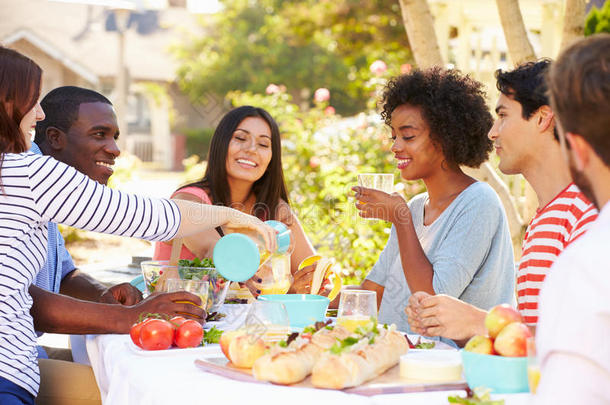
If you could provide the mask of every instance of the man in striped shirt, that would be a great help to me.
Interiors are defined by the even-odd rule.
[[[597,216],[597,210],[572,181],[569,168],[563,157],[557,133],[554,113],[549,104],[544,76],[550,65],[550,60],[525,63],[512,71],[504,72],[500,70],[496,71],[497,85],[500,94],[496,107],[497,118],[489,134],[500,160],[499,169],[506,174],[522,174],[534,190],[538,198],[539,207],[526,232],[522,247],[522,255],[517,272],[517,298],[519,310],[529,326],[535,329],[538,318],[538,296],[541,285],[554,261],[567,245],[582,235]],[[442,295],[430,296],[419,291],[412,297],[406,310],[411,325],[418,333],[434,336],[438,335],[463,342],[476,334],[485,335],[484,319],[487,312],[451,297]]]
[[[112,167],[120,152],[116,142],[119,132],[116,116],[112,104],[106,97],[92,90],[71,86],[64,86],[51,91],[40,101],[46,117],[37,123],[35,140],[31,150],[35,153],[48,155],[77,169],[99,183],[106,185],[113,172]],[[164,295],[142,301],[142,294],[128,282],[107,288],[92,277],[79,271],[74,264],[55,223],[49,222],[48,227],[48,241],[46,262],[36,277],[31,293],[34,298],[33,315],[37,311],[43,299],[52,309],[55,296],[46,292],[59,293],[82,300],[130,306],[141,302],[139,312],[159,312],[172,310],[173,303]],[[37,400],[39,404],[58,400],[62,403],[69,403],[75,397],[81,399],[88,398],[90,404],[101,403],[97,386],[91,368],[85,366],[58,360],[72,361],[70,349],[39,348],[39,364],[41,372],[41,386]],[[89,333],[92,322],[99,331],[110,333],[126,333],[125,327],[109,321],[102,306],[96,311],[87,312],[87,322],[79,325],[78,320],[83,312],[80,302],[75,300],[71,310],[55,317],[52,326],[55,333]],[[124,316],[130,325],[135,320],[125,306]],[[40,317],[34,317],[38,323]]]

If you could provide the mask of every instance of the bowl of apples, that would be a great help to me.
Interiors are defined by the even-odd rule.
[[[530,330],[523,322],[520,313],[508,305],[502,304],[491,309],[485,319],[485,324],[488,334],[487,336],[479,335],[472,337],[461,351],[462,361],[466,380],[471,389],[482,386],[489,388],[495,393],[516,393],[529,391],[527,371],[527,339],[532,336]]]

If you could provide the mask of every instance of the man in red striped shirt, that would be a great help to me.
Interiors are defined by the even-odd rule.
[[[504,174],[522,174],[535,191],[538,199],[539,207],[526,232],[522,247],[522,255],[517,272],[517,294],[518,308],[528,325],[535,329],[538,319],[538,297],[541,285],[552,264],[568,244],[582,235],[597,216],[597,210],[572,181],[569,167],[562,154],[556,127],[554,112],[549,105],[544,76],[550,65],[549,59],[523,64],[510,72],[496,71],[497,87],[501,93],[495,109],[498,117],[488,135],[494,142],[496,152],[500,159],[499,168]],[[441,336],[459,341],[463,341],[477,334],[485,335],[484,319],[487,312],[451,297],[440,295],[431,296],[425,293],[419,292],[412,295],[406,310],[411,328],[422,335]]]

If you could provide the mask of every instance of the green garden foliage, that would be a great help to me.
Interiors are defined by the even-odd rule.
[[[351,189],[357,182],[357,174],[363,172],[396,172],[390,146],[389,133],[375,111],[378,90],[387,78],[409,69],[412,60],[398,2],[380,0],[225,0],[223,12],[201,21],[205,34],[175,48],[174,52],[180,64],[178,74],[181,87],[195,103],[205,100],[210,93],[227,97],[236,106],[248,104],[265,108],[279,123],[283,141],[283,166],[292,205],[319,254],[335,258],[347,283],[359,283],[375,263],[389,236],[390,224],[382,221],[371,221],[358,218]],[[316,100],[313,94],[318,87],[330,90],[330,100]],[[408,197],[424,189],[419,182],[402,188]],[[335,109],[338,114],[349,115],[368,110],[346,121],[334,114]]]
[[[188,129],[184,131],[186,136],[186,152],[187,156],[197,155],[201,159],[206,159],[209,148],[210,143],[214,132],[214,128],[204,128],[202,129]]]
[[[400,181],[390,149],[391,143],[388,130],[374,111],[344,121],[325,111],[326,103],[315,103],[314,108],[304,111],[292,102],[292,97],[286,92],[280,91],[270,95],[236,92],[230,93],[229,97],[235,106],[250,104],[262,107],[269,111],[279,124],[282,136],[282,155],[284,172],[289,192],[290,203],[319,254],[335,258],[343,274],[344,282],[358,284],[370,270],[384,247],[388,237],[391,224],[383,221],[370,221],[358,217],[351,187],[357,185],[357,174],[365,172],[396,173],[396,183]],[[403,192],[410,196],[423,190],[423,186],[418,182],[403,188]]]
[[[589,36],[594,34],[603,32],[610,33],[610,1],[606,1],[600,10],[599,8],[593,7],[592,8],[587,16],[585,23],[585,36]]]
[[[339,113],[352,114],[364,109],[367,96],[364,84],[369,74],[369,66],[376,59],[385,60],[391,72],[398,73],[400,65],[411,61],[398,2],[375,0],[362,1],[358,0],[224,0],[224,11],[201,21],[205,34],[174,48],[175,55],[181,65],[178,71],[180,87],[196,102],[205,100],[208,93],[224,96],[227,92],[235,90],[261,93],[270,82],[287,86],[297,104],[309,100],[314,89],[321,87],[329,88],[333,96],[331,102]]]

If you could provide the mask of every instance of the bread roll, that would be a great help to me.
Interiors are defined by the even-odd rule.
[[[400,356],[408,351],[408,344],[403,334],[393,330],[382,329],[379,335],[371,345],[368,341],[368,337],[363,339],[341,354],[333,354],[328,350],[320,357],[313,368],[311,380],[314,387],[340,389],[357,386],[380,375],[399,362]]]
[[[306,378],[311,372],[317,360],[323,352],[331,347],[338,339],[340,340],[349,336],[349,331],[339,325],[331,330],[324,328],[314,333],[309,339],[302,336],[307,334],[302,334],[285,349],[274,347],[271,351],[255,361],[252,369],[254,377],[263,381],[268,381],[279,384],[291,384],[299,382]]]

